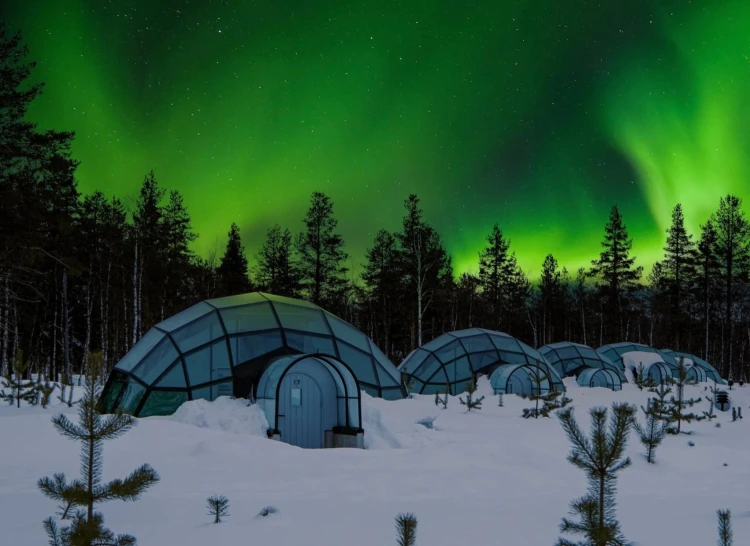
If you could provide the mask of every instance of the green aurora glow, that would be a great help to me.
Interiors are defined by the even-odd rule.
[[[223,245],[230,222],[237,221],[250,251],[257,249],[266,227],[276,222],[298,231],[312,190],[331,194],[355,271],[378,228],[399,229],[403,201],[411,191],[421,195],[427,219],[441,232],[458,271],[476,270],[477,254],[495,221],[508,235],[523,267],[534,275],[549,251],[571,270],[595,258],[611,204],[620,204],[642,265],[659,258],[672,206],[682,201],[690,227],[696,229],[717,206],[719,196],[731,191],[750,199],[750,120],[746,103],[750,86],[750,4],[742,0],[697,2],[614,0],[596,8],[583,1],[482,0],[461,7],[449,0],[286,2],[98,0],[10,0],[5,19],[13,30],[22,29],[38,66],[35,76],[47,83],[45,95],[31,108],[30,117],[45,127],[77,131],[74,153],[82,161],[78,174],[81,190],[133,198],[146,171],[154,169],[161,184],[182,191],[199,237],[195,249],[202,254]]]

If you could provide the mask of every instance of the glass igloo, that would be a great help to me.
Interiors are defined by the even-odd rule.
[[[671,368],[676,367],[678,363],[673,356],[666,354],[659,350],[644,344],[633,342],[623,342],[619,343],[604,345],[596,350],[601,353],[622,369],[626,368],[623,361],[623,355],[632,352],[642,352],[653,353],[657,355]]]
[[[618,366],[614,364],[610,358],[588,346],[571,342],[559,342],[540,347],[539,351],[562,377],[577,375],[586,369],[607,369],[617,374],[620,382],[627,382],[626,377]]]
[[[185,401],[195,399],[212,400],[221,395],[250,397],[262,374],[274,359],[287,354],[320,354],[335,358],[351,368],[361,388],[374,396],[389,399],[401,399],[405,394],[397,369],[366,335],[341,319],[306,301],[260,293],[239,295],[203,301],[160,323],[147,332],[116,365],[108,380],[101,397],[102,412],[110,412],[116,409],[138,416],[171,414]]]
[[[701,368],[705,372],[706,380],[711,380],[719,384],[725,384],[725,381],[721,377],[719,373],[714,366],[713,366],[705,360],[693,354],[674,351],[670,349],[664,349],[660,351],[665,354],[673,356],[676,360],[682,357],[692,361],[693,366]],[[694,372],[697,379],[703,376],[699,372]],[[705,380],[695,379],[701,382]]]
[[[537,350],[505,333],[477,328],[473,328],[444,334],[413,351],[399,366],[399,371],[406,375],[411,385],[412,392],[420,394],[442,393],[446,391],[446,384],[450,386],[451,394],[456,395],[464,391],[473,374],[482,373],[489,376],[497,367],[507,364],[528,365],[534,367],[539,366],[549,378],[553,387],[562,392],[564,388],[560,376]]]
[[[608,368],[586,368],[581,371],[577,378],[578,385],[584,387],[602,387],[610,389],[614,391],[620,391],[622,388],[622,382],[620,376],[615,371]]]

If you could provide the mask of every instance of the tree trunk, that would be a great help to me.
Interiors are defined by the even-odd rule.
[[[65,366],[65,373],[67,378],[68,384],[72,385],[72,380],[70,359],[69,328],[70,325],[69,320],[68,294],[68,281],[67,270],[63,269],[62,287],[63,303],[63,351]]]
[[[4,279],[4,296],[3,319],[2,329],[3,327],[2,342],[3,340],[2,355],[0,364],[0,376],[5,377],[10,377],[10,368],[8,359],[9,333],[9,309],[10,305],[9,288],[9,283],[10,273],[6,272]]]
[[[132,330],[131,347],[136,344],[137,339],[139,312],[139,306],[138,299],[139,301],[138,280],[139,277],[138,272],[138,241],[136,237],[135,246],[132,278],[133,294],[133,323]]]

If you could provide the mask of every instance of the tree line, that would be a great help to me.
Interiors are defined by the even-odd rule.
[[[81,196],[76,184],[71,132],[41,131],[24,117],[28,106],[43,90],[43,85],[27,82],[35,63],[25,62],[26,50],[19,35],[11,35],[0,26],[0,105],[0,175],[0,375],[6,376],[17,354],[27,355],[30,373],[41,371],[47,377],[70,376],[84,369],[91,353],[98,350],[109,370],[151,326],[201,300],[255,290],[307,299],[346,319],[368,334],[396,364],[417,346],[447,331],[475,327],[504,331],[534,346],[565,340],[596,346],[627,340],[694,353],[714,363],[724,375],[747,378],[750,359],[750,228],[739,196],[724,196],[696,235],[688,233],[680,204],[672,212],[672,225],[664,236],[664,256],[646,277],[632,254],[632,241],[618,206],[612,207],[603,235],[600,253],[590,267],[568,272],[550,253],[541,265],[541,275],[533,282],[519,266],[510,239],[494,224],[477,259],[477,274],[455,273],[439,232],[430,224],[416,194],[405,199],[401,226],[396,231],[380,230],[368,247],[360,275],[353,276],[330,196],[314,191],[306,214],[298,226],[270,226],[258,253],[248,260],[238,225],[230,225],[223,255],[197,256],[190,248],[197,237],[180,192],[162,187],[153,172],[146,174],[133,204],[99,192]]]

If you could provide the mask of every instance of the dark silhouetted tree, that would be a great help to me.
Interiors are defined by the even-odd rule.
[[[287,229],[283,229],[277,224],[268,229],[265,240],[258,254],[257,261],[257,276],[256,281],[264,291],[274,294],[289,297],[298,297],[300,288],[297,268],[295,260],[292,233]]]
[[[691,283],[695,275],[695,244],[685,228],[683,211],[681,205],[677,204],[672,212],[672,224],[667,231],[668,235],[664,249],[665,255],[662,264],[663,280],[669,304],[670,323],[674,341],[672,345],[676,350],[682,350],[682,337],[686,324],[686,301]]]
[[[245,250],[241,239],[239,227],[234,223],[232,223],[229,233],[225,252],[217,269],[218,296],[226,296],[240,294],[251,291],[251,284],[248,275],[248,262],[245,254]]]

